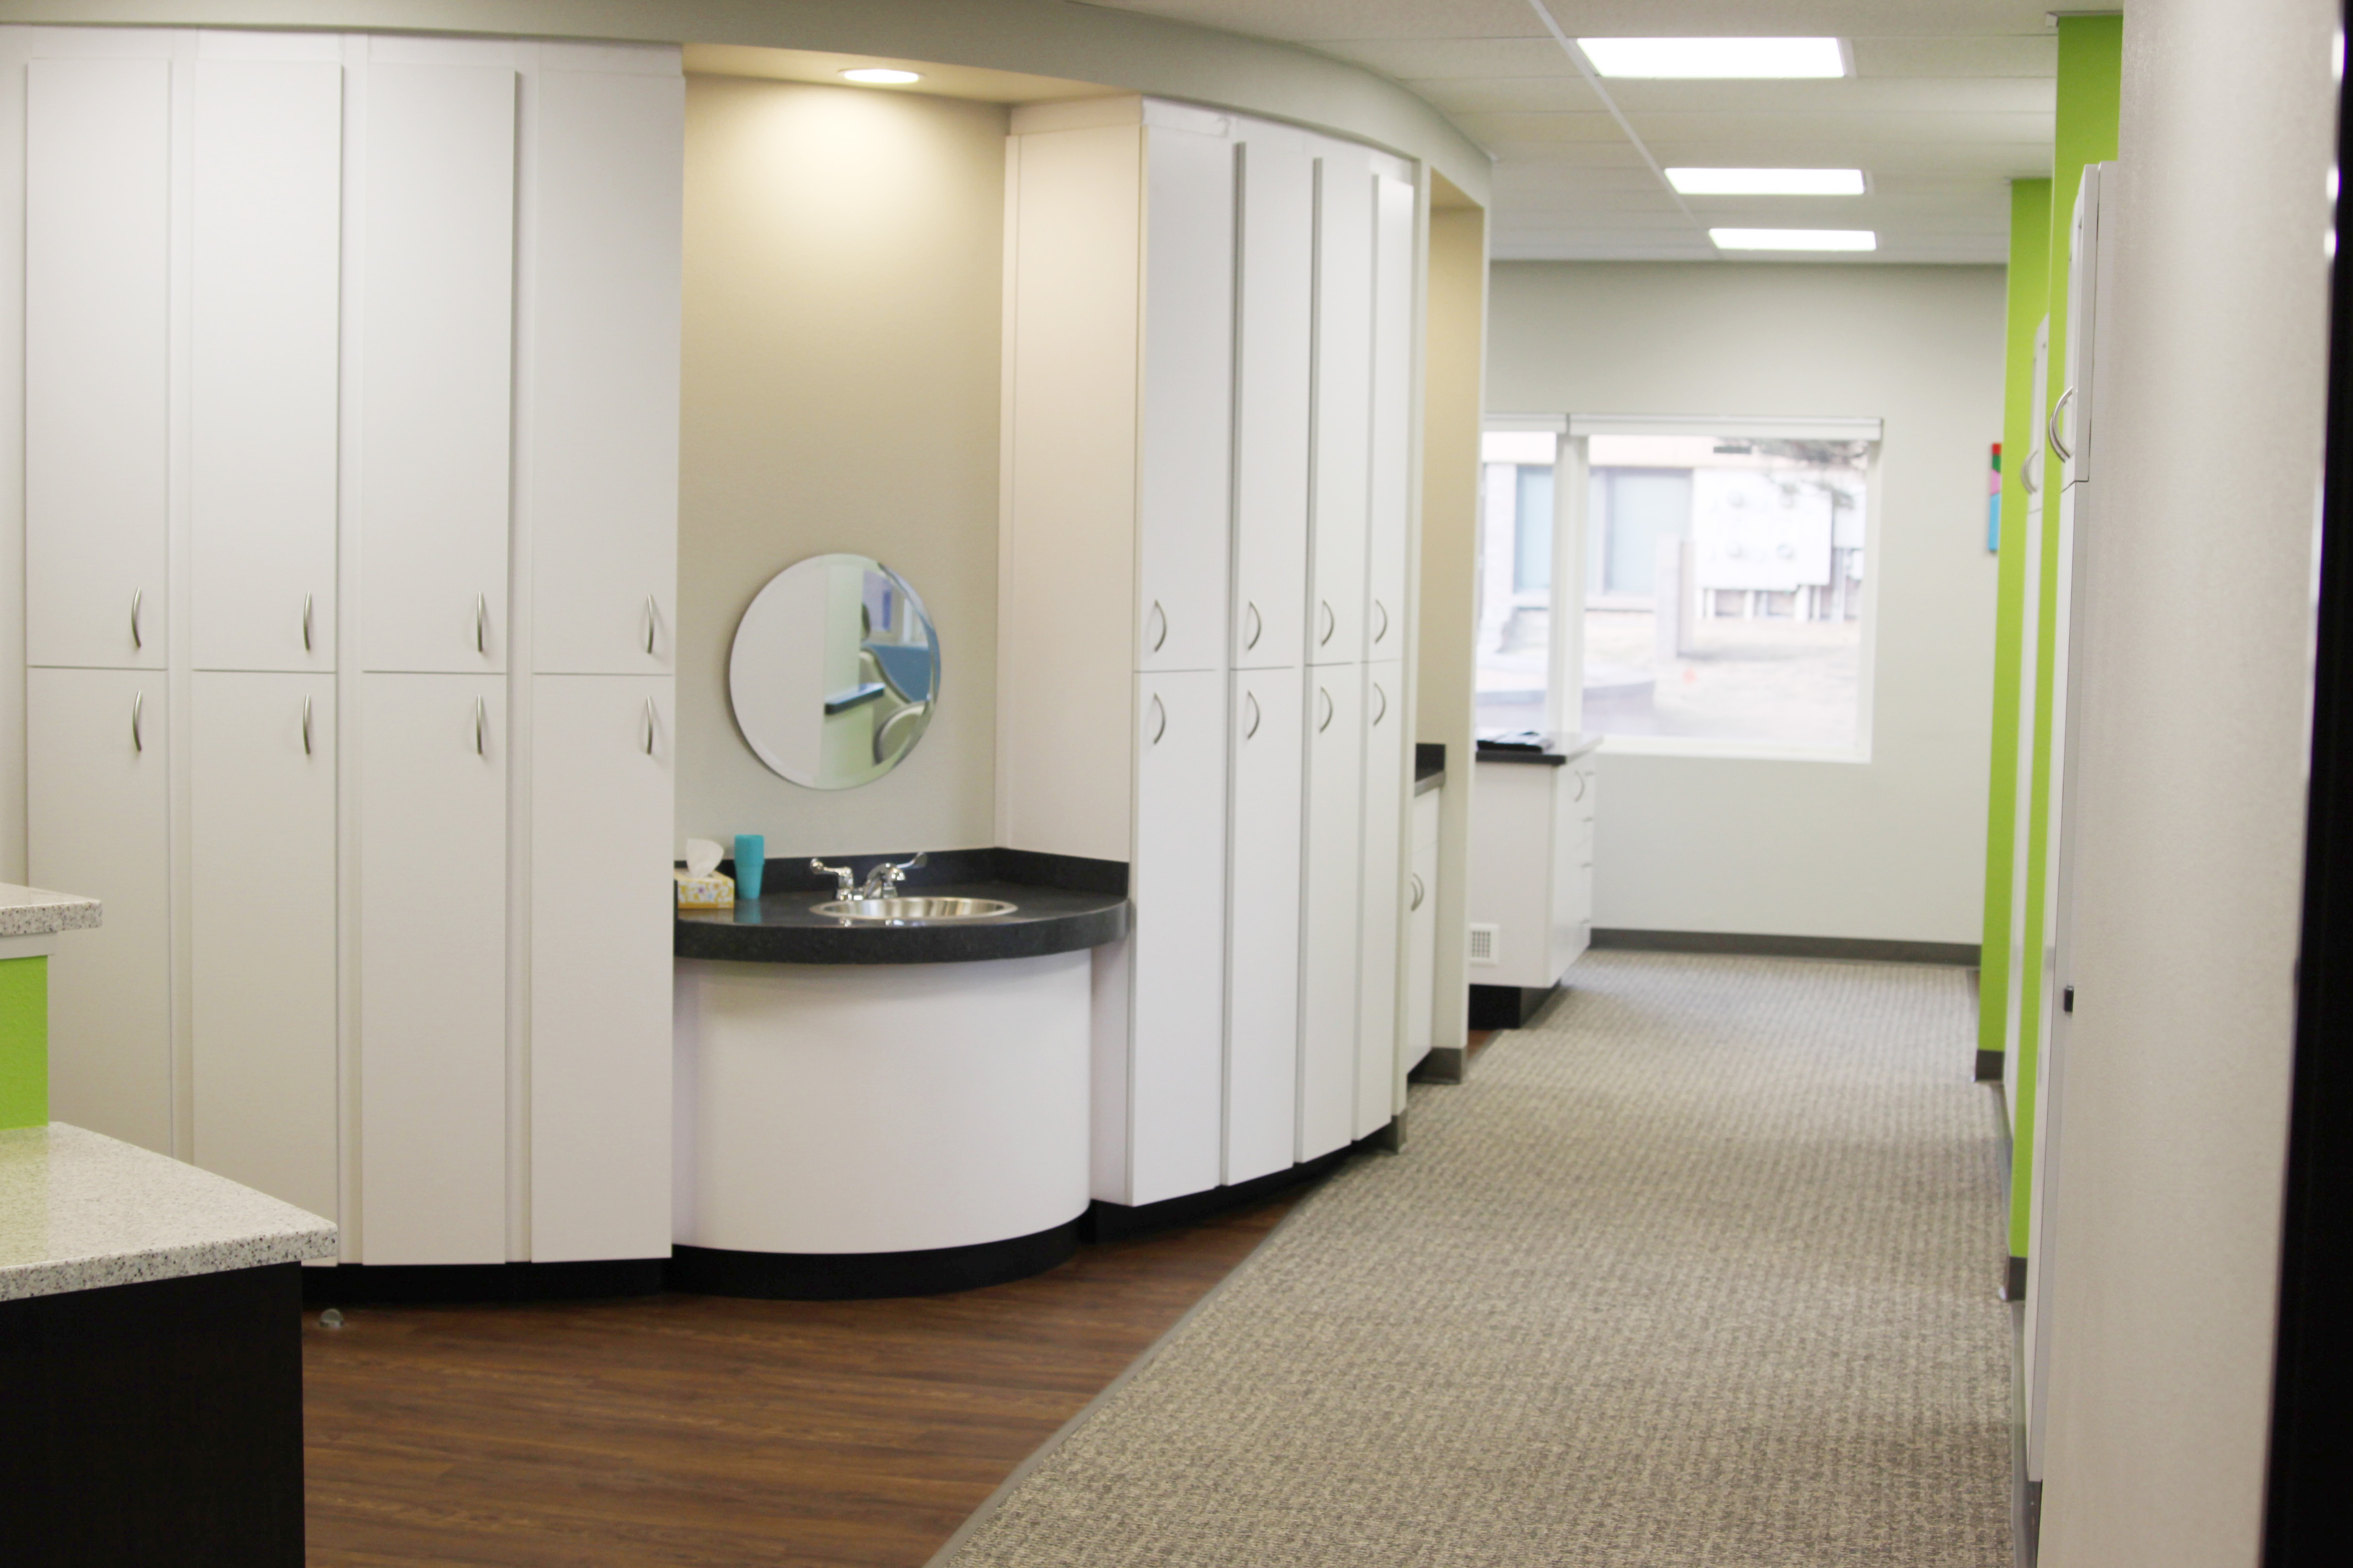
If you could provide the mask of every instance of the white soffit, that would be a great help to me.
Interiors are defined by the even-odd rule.
[[[1850,45],[1855,75],[1839,79],[1755,80],[1602,79],[1597,91],[1530,0],[1095,0],[1092,3],[1295,44],[1390,75],[1439,109],[1495,157],[1489,247],[1497,259],[1725,259],[1704,233],[1708,227],[1852,228],[1876,232],[1877,251],[1824,258],[1823,264],[2000,263],[2007,258],[2008,180],[2049,174],[2054,116],[2056,43],[2049,0],[1545,0],[1566,37],[1832,36]],[[1652,166],[1862,168],[1868,189],[1862,196],[1677,196]]]

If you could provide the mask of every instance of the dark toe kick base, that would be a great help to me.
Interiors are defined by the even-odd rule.
[[[1080,1246],[1081,1219],[1075,1217],[1065,1224],[1026,1236],[962,1247],[884,1253],[789,1254],[741,1251],[681,1245],[675,1247],[668,1270],[669,1289],[688,1293],[777,1300],[855,1300],[943,1294],[1013,1281],[1049,1270],[1075,1255]]]
[[[654,1295],[663,1291],[667,1260],[659,1258],[595,1261],[449,1265],[341,1265],[301,1269],[305,1307],[443,1304],[509,1301],[596,1300]]]

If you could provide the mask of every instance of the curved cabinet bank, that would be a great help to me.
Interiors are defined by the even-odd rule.
[[[834,894],[797,877],[731,911],[681,912],[675,926],[676,1141],[674,1289],[744,1296],[822,1299],[920,1294],[972,1288],[1038,1273],[1073,1254],[1090,1197],[1092,950],[1128,932],[1124,866],[1001,852],[944,855],[910,880],[906,891],[1003,900],[1018,906],[1006,917],[893,926],[844,921],[810,912]]]

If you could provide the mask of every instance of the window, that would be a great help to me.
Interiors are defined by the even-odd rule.
[[[1554,543],[1558,530],[1555,475],[1559,438],[1554,431],[1490,431],[1482,438],[1475,727],[1480,733],[1555,730],[1559,722],[1549,699],[1556,681],[1551,635]]]

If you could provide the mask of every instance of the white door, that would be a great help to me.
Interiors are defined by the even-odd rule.
[[[194,674],[189,714],[191,1061],[195,1163],[317,1215],[336,1217],[339,1194],[335,688],[332,674],[199,672]]]
[[[1371,384],[1366,622],[1367,659],[1398,659],[1404,654],[1411,476],[1411,416],[1414,354],[1415,191],[1407,183],[1382,174],[1375,178],[1374,335]]]
[[[1138,670],[1213,670],[1222,666],[1227,633],[1231,447],[1234,146],[1224,139],[1155,126],[1147,129],[1141,419],[1138,426]]]
[[[48,963],[50,1102],[53,1118],[164,1153],[174,1152],[171,1047],[170,832],[165,679],[163,672],[32,668],[26,675],[28,878],[34,885],[99,898],[103,905],[101,927],[61,939]]]
[[[193,122],[193,302],[189,406],[191,628],[194,666],[204,669],[322,670],[333,668],[337,521],[343,71],[337,63],[205,59],[195,63]]]
[[[531,1091],[532,1163],[531,1258],[540,1261],[665,1257],[670,1248],[673,834],[676,742],[672,682],[666,677],[549,676],[533,681]]]
[[[1325,141],[1318,145],[1313,497],[1308,634],[1311,663],[1341,665],[1364,659],[1373,308],[1373,175],[1366,149]]]
[[[507,745],[505,680],[493,675],[374,674],[361,678],[359,920],[359,1260],[377,1264],[488,1264],[507,1260]]]
[[[26,68],[25,241],[25,458],[26,659],[32,665],[159,668],[165,662],[170,171],[170,63],[163,58],[35,58]]]
[[[1293,1163],[1295,1146],[1300,1024],[1300,875],[1303,810],[1302,676],[1294,668],[1239,671],[1231,679],[1231,813],[1228,946],[1225,1183],[1234,1184],[1285,1168]]]
[[[1240,150],[1235,433],[1233,668],[1292,668],[1303,661],[1314,293],[1314,170],[1303,133],[1269,126],[1253,130]]]
[[[1215,1187],[1219,1182],[1221,1160],[1226,882],[1225,676],[1214,671],[1142,676],[1137,689],[1136,819],[1131,887],[1135,914],[1131,946],[1128,1203],[1141,1205]]]
[[[1434,996],[1440,791],[1417,796],[1413,804],[1414,842],[1407,889],[1407,974],[1400,1073],[1409,1072],[1428,1056],[1434,1043]]]
[[[1403,714],[1400,665],[1393,662],[1369,665],[1365,671],[1363,873],[1354,1138],[1366,1137],[1388,1122],[1395,1114],[1395,1068],[1398,1051],[1398,970],[1403,946],[1405,819]]]
[[[360,476],[364,668],[372,670],[477,673],[504,668],[509,530],[514,208],[515,78],[512,68],[486,64],[374,64],[366,70],[360,253],[354,270],[360,300]]]
[[[1302,958],[1302,1034],[1297,1159],[1312,1159],[1351,1142],[1355,1126],[1362,857],[1364,672],[1361,666],[1314,668],[1308,672]]]
[[[533,240],[523,297],[529,329],[527,464],[533,565],[533,665],[539,672],[665,674],[675,667],[683,79],[670,76],[607,74],[548,69],[537,77],[530,223]]]

